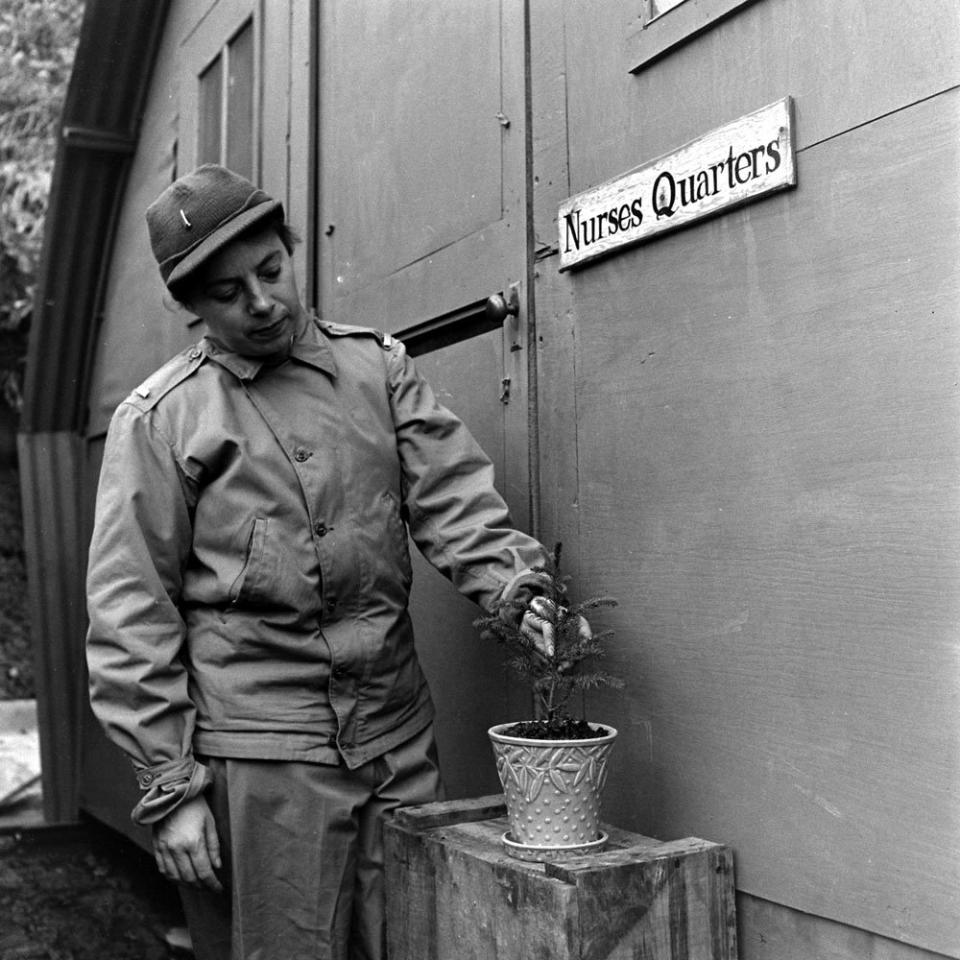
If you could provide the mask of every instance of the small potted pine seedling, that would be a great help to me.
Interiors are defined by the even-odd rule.
[[[606,778],[608,755],[618,731],[612,725],[595,723],[571,714],[571,703],[584,701],[578,694],[601,687],[623,687],[623,681],[595,665],[613,631],[591,633],[584,615],[600,607],[617,605],[611,597],[597,596],[574,604],[569,601],[566,578],[559,573],[560,548],[558,544],[549,565],[539,569],[541,597],[533,603],[553,636],[553,653],[547,657],[521,628],[526,602],[506,598],[495,612],[474,622],[483,637],[495,639],[505,650],[505,667],[530,688],[535,706],[534,718],[498,724],[488,730],[506,800],[509,828],[502,841],[509,854],[522,860],[539,861],[601,850],[608,838],[599,828],[600,797]]]

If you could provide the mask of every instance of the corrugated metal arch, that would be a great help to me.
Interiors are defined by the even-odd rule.
[[[90,375],[117,220],[170,0],[86,0],[81,34],[62,118],[31,332],[18,445],[31,628],[34,649],[45,815],[50,823],[77,819],[81,720],[86,694],[84,659],[86,539],[83,496],[85,446],[82,434],[87,416]]]
[[[46,222],[37,296],[30,337],[21,426],[21,433],[82,429],[93,341],[97,330],[116,217],[136,143],[154,61],[169,5],[168,0],[86,0],[82,30],[65,104]]]

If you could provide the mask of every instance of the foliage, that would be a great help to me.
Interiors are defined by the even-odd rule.
[[[0,332],[19,336],[14,355],[0,366],[0,392],[9,404],[18,408],[20,400],[19,386],[26,346],[26,334],[33,308],[38,267],[60,118],[82,20],[83,0],[0,0],[0,133]]]
[[[554,651],[551,657],[544,656],[520,627],[526,606],[526,600],[506,600],[491,614],[474,621],[484,638],[494,638],[506,650],[505,667],[531,688],[537,704],[537,713],[549,723],[569,718],[569,703],[575,693],[606,686],[623,687],[622,679],[593,666],[592,662],[604,655],[604,644],[614,633],[609,630],[589,635],[581,630],[582,616],[596,608],[616,606],[616,600],[606,596],[595,596],[574,605],[569,602],[567,586],[569,577],[560,574],[561,545],[557,544],[551,559],[546,566],[533,569],[543,576],[545,590],[542,595],[550,602],[549,621],[554,631]]]

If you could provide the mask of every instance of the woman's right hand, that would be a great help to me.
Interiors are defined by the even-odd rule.
[[[153,827],[153,843],[155,859],[162,875],[175,882],[204,887],[216,892],[222,892],[223,887],[215,872],[222,866],[219,841],[213,815],[204,797],[199,795],[179,805]]]

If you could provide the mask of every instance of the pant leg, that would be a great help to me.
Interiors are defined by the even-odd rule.
[[[231,830],[234,855],[232,903],[234,960],[346,960],[355,877],[358,813],[370,792],[362,777],[342,766],[251,761],[227,761],[233,772],[231,788]]]
[[[359,812],[359,828],[356,879],[351,942],[349,960],[386,960],[386,932],[383,831],[383,816],[399,807],[443,800],[443,792],[433,725],[370,764],[373,786],[371,797]]]
[[[183,887],[181,895],[198,960],[385,960],[382,816],[394,808],[441,799],[442,791],[433,731],[431,726],[400,747],[352,772],[343,766],[208,758],[215,782],[207,795],[221,840],[223,894]]]
[[[203,761],[213,775],[213,786],[204,794],[214,816],[221,848],[222,867],[217,874],[225,889],[220,893],[181,884],[178,888],[196,960],[231,960],[231,936],[232,914],[230,901],[231,843],[229,820],[229,802],[226,763],[223,759],[203,757]]]
[[[226,759],[214,762],[214,785],[209,794],[225,859],[224,895],[183,887],[182,898],[198,960],[347,960],[355,877],[358,812],[371,793],[365,779],[344,767],[306,763]]]

